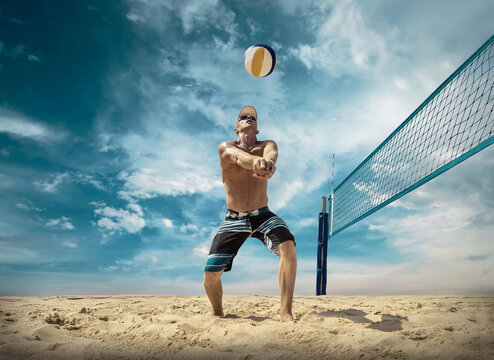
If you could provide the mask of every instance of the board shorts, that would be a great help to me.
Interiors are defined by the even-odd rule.
[[[285,241],[292,240],[294,241],[294,237],[283,220],[276,215],[266,207],[255,210],[241,213],[228,209],[224,221],[213,240],[206,265],[204,271],[212,272],[225,271],[230,271],[232,267],[232,262],[238,251],[247,238],[252,237],[256,238],[263,242],[270,251],[279,256],[278,245]]]

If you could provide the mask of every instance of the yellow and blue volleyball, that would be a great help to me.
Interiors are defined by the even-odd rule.
[[[273,72],[276,66],[277,60],[276,55],[273,49],[267,45],[261,44],[257,44],[248,48],[245,53],[244,58],[244,64],[247,71],[252,75],[258,77],[263,77],[267,76]]]

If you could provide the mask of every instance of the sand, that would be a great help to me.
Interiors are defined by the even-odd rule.
[[[211,316],[207,297],[161,296],[124,296],[44,297],[0,298],[0,359],[232,359],[494,359],[494,296],[297,296],[294,300],[294,314],[296,321],[292,323],[279,323],[279,298],[275,296],[224,296],[225,318]]]

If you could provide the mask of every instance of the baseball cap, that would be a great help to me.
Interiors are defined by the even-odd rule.
[[[257,113],[256,109],[252,106],[244,106],[241,110],[238,116],[236,126],[237,127],[239,121],[241,116],[248,115],[254,116],[256,119],[257,122]]]

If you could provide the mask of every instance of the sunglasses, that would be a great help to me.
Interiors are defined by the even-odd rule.
[[[256,118],[254,116],[250,115],[245,115],[240,117],[239,116],[239,120],[251,119],[255,121],[256,121]]]

